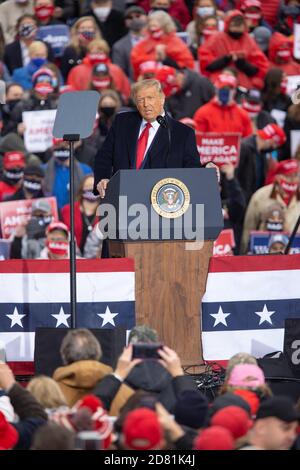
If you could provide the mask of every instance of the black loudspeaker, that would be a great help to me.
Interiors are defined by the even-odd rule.
[[[274,395],[282,395],[289,396],[296,403],[300,395],[300,378],[295,375],[294,371],[290,368],[289,359],[285,355],[281,353],[280,357],[276,358],[269,357],[265,357],[257,360],[258,364],[264,372],[267,384],[269,385]]]
[[[34,353],[35,375],[43,374],[51,377],[56,368],[63,365],[60,355],[60,349],[63,338],[67,334],[69,330],[63,328],[59,329],[53,328],[37,328],[35,334],[35,348]],[[102,353],[101,362],[114,368],[118,358],[122,352],[124,347],[126,344],[126,328],[122,327],[116,327],[113,329],[90,329],[101,345]]]

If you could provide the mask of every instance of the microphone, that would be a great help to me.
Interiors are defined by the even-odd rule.
[[[168,123],[167,118],[161,115],[158,115],[156,119],[159,124],[168,131],[168,150],[166,155],[164,165],[166,169],[171,149],[171,135],[170,128]]]
[[[168,127],[168,123],[166,121],[165,117],[161,116],[163,115],[158,115],[156,119],[159,124],[163,127],[166,128]]]

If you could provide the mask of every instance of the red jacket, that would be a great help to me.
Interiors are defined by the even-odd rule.
[[[229,132],[240,133],[244,138],[253,134],[251,122],[247,112],[234,103],[228,106],[223,106],[217,102],[214,97],[212,100],[198,109],[195,114],[193,119],[196,121],[196,130],[200,132],[213,132],[220,133]]]
[[[287,37],[280,33],[274,32],[270,40],[269,47],[269,53],[270,67],[274,67],[279,68],[288,75],[300,75],[300,65],[291,58],[288,62],[282,63],[278,63],[276,59],[278,50],[283,47],[283,46],[292,50],[292,43]]]
[[[88,90],[90,83],[92,75],[92,70],[93,68],[88,58],[87,57],[83,59],[83,63],[72,68],[69,73],[67,79],[67,84],[73,87],[77,91]],[[110,60],[107,64],[111,76],[112,76],[116,90],[120,93],[127,103],[131,91],[130,84],[128,78],[124,72],[118,65],[114,64]]]
[[[74,213],[75,231],[75,235],[77,246],[79,247],[81,246],[83,231],[83,226],[82,215],[80,209],[80,202],[76,200],[74,207]],[[70,204],[66,204],[61,210],[61,214],[62,220],[67,226],[70,230]],[[96,216],[94,224],[95,225],[99,220]]]
[[[277,22],[278,22],[278,17],[279,9],[281,1],[279,0],[264,0],[262,1],[261,2],[261,7],[263,14],[263,18],[273,27],[275,27]]]
[[[225,31],[213,35],[198,48],[198,58],[202,74],[206,75],[214,82],[221,71],[221,69],[213,72],[206,71],[206,67],[216,60],[225,56],[229,55],[234,52],[243,52],[245,56],[246,61],[259,69],[253,77],[248,76],[235,66],[234,62],[231,62],[225,65],[233,67],[237,70],[238,76],[238,84],[243,87],[248,88],[262,88],[265,75],[269,67],[269,61],[253,39],[248,33],[244,33],[242,37],[238,40],[231,38],[227,33],[229,24],[233,17],[242,14],[238,11],[234,10],[226,17],[225,24]]]
[[[184,1],[185,0],[173,0],[169,9],[168,12],[171,17],[177,19],[183,27],[184,31],[187,25],[190,21],[190,15],[187,7]],[[140,6],[148,13],[150,10],[150,0],[138,0],[137,3]]]
[[[17,186],[13,186],[9,185],[5,182],[4,181],[0,181],[0,202],[4,201],[7,197],[11,196],[20,188]]]
[[[162,44],[166,45],[166,52],[167,56],[176,61],[179,67],[194,69],[194,60],[190,51],[184,42],[174,33],[164,34],[160,39],[154,39],[150,36],[136,44],[131,51],[131,60],[136,80],[139,75],[139,68],[141,63],[148,61],[155,61],[156,59],[155,49],[158,44]]]

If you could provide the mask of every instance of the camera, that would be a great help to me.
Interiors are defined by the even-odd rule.
[[[161,343],[136,343],[131,346],[133,346],[132,359],[138,358],[143,359],[161,359],[161,357],[158,353],[158,350],[163,348],[163,344]]]
[[[103,450],[103,440],[100,434],[96,431],[80,431],[76,436],[75,444],[75,448],[79,450]]]

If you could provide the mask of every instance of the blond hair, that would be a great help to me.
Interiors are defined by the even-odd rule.
[[[164,94],[162,90],[161,84],[158,80],[154,79],[144,79],[133,84],[131,88],[131,96],[134,102],[136,102],[136,96],[139,91],[143,89],[152,87],[156,89],[157,92],[163,96],[164,96]]]
[[[159,25],[163,31],[163,32],[167,34],[176,31],[176,26],[171,16],[167,13],[163,11],[156,11],[148,15],[148,25],[151,20],[155,20]]]
[[[107,42],[103,39],[94,39],[88,44],[87,48],[88,52],[91,52],[92,49],[97,47],[99,49],[108,55],[109,55],[110,51],[110,48]]]
[[[41,376],[32,379],[28,384],[27,389],[36,399],[44,408],[48,408],[50,409],[57,408],[61,406],[67,406],[66,400],[59,386],[56,381],[49,377],[41,375]]]
[[[43,49],[44,52],[47,58],[47,48],[44,42],[40,41],[33,41],[28,48],[28,52],[30,57],[32,56],[32,54],[38,53]]]
[[[95,39],[101,39],[102,35],[94,18],[95,17],[89,16],[84,16],[80,18],[79,18],[73,25],[71,29],[71,36],[70,45],[74,47],[77,51],[80,47],[80,45],[78,35],[78,30],[81,24],[86,21],[90,21],[93,23],[95,30]]]

